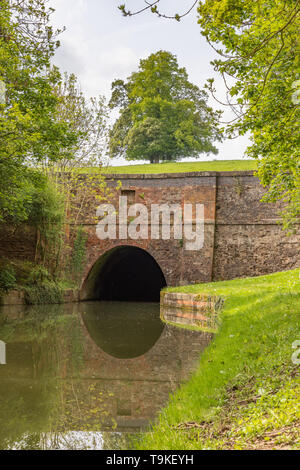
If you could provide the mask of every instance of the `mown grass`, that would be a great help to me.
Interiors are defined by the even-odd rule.
[[[121,166],[110,166],[103,168],[103,172],[110,174],[141,174],[146,173],[150,174],[169,173],[189,172],[206,171],[231,171],[254,170],[257,168],[256,161],[243,159],[245,160],[220,160],[196,162],[176,162],[153,164],[141,164]],[[85,168],[80,171],[91,173],[97,170],[92,168]]]
[[[220,329],[212,342],[199,359],[199,363],[197,369],[190,379],[171,397],[168,405],[161,413],[156,424],[142,439],[137,445],[141,449],[209,449],[300,448],[300,388],[299,367],[292,362],[293,343],[300,338],[300,269],[295,270],[260,277],[166,289],[171,291],[199,293],[206,292],[225,297],[225,302],[221,317]]]

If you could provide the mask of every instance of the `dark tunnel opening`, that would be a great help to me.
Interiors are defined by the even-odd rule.
[[[85,284],[84,290],[85,292],[84,297],[90,300],[121,301],[158,302],[160,298],[160,290],[166,286],[165,278],[161,269],[153,257],[143,249],[137,247],[127,246],[122,246],[113,249],[102,255],[92,269]]]

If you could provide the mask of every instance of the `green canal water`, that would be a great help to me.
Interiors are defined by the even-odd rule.
[[[160,320],[159,305],[154,303],[97,302],[83,302],[78,304],[2,307],[0,311],[0,340],[6,344],[6,364],[0,364],[0,449],[133,449],[135,440],[154,422],[159,412],[166,404],[170,394],[186,380],[194,368],[200,353],[211,339],[209,334],[164,325]]]

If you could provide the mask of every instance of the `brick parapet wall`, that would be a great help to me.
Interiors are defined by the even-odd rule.
[[[150,253],[162,268],[168,285],[181,285],[189,283],[203,282],[264,274],[298,267],[300,263],[300,233],[288,238],[278,223],[281,205],[260,202],[266,191],[260,184],[253,171],[242,171],[240,172],[205,172],[156,174],[106,175],[107,184],[113,189],[120,180],[122,189],[115,193],[113,203],[117,204],[118,198],[122,191],[131,190],[134,194],[132,203],[144,203],[149,210],[152,204],[167,204],[203,203],[205,211],[205,246],[199,251],[187,251],[182,248],[177,240],[98,240],[95,234],[95,219],[91,220],[95,213],[95,206],[89,201],[81,223],[85,223],[89,234],[90,246],[88,263],[85,275],[89,272],[97,258],[104,252],[115,246],[127,244],[141,247]]]
[[[95,192],[88,189],[96,183],[96,193],[101,193],[101,184],[97,187],[97,176],[81,174],[78,181],[87,189],[87,194],[81,215],[77,220],[77,224],[82,224],[88,236],[87,241],[86,263],[82,280],[84,281],[96,262],[102,254],[117,246],[124,245],[137,246],[147,251],[157,261],[163,272],[168,285],[179,285],[266,274],[300,267],[300,232],[288,238],[278,223],[281,205],[260,202],[265,191],[252,171],[240,172],[204,172],[159,174],[105,175],[107,183],[113,194],[110,202],[117,206],[119,197],[122,191],[131,191],[132,195],[130,203],[143,203],[149,210],[152,204],[179,204],[183,207],[184,203],[200,203],[204,204],[205,226],[204,247],[198,251],[187,251],[184,247],[184,240],[130,240],[99,240],[96,235],[96,210],[99,202],[95,197]],[[36,234],[22,227],[12,234],[7,227],[2,227],[0,235],[0,256],[6,256],[30,259],[34,256]],[[122,184],[121,189],[116,190],[119,180]],[[72,237],[75,230],[72,226],[70,232]]]

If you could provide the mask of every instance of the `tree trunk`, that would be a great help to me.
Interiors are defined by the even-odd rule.
[[[157,156],[153,157],[151,157],[150,160],[151,165],[153,163],[159,163],[159,157]]]

